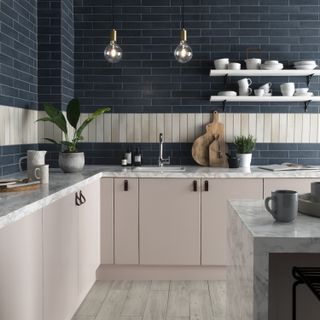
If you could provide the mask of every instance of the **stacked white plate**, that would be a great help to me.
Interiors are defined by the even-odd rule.
[[[315,60],[302,60],[304,61],[300,61],[294,62],[294,68],[300,70],[311,70],[315,69],[318,66]]]
[[[261,63],[261,69],[264,70],[282,70],[284,66],[283,65],[282,63],[278,63],[280,62],[276,60],[267,60],[269,61],[265,61],[262,65]]]
[[[218,96],[237,96],[237,92],[233,91],[220,91],[219,93],[218,91]]]

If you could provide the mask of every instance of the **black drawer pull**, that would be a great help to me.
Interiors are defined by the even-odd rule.
[[[196,192],[198,191],[198,185],[196,180],[194,180],[193,183],[193,191]]]
[[[204,191],[207,192],[209,191],[209,181],[207,180],[205,180],[204,185]]]
[[[124,191],[128,191],[128,180],[124,180]]]
[[[80,198],[77,192],[75,194],[75,202],[76,206],[80,206],[81,205]]]
[[[79,197],[81,205],[85,203],[86,203],[86,199],[81,190],[80,193],[80,197]]]

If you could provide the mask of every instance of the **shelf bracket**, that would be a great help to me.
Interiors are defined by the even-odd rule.
[[[304,107],[306,113],[308,110],[308,108],[309,104],[313,101],[311,100],[306,101],[304,102],[305,108]]]
[[[225,112],[227,100],[224,100],[223,103],[223,112]]]
[[[311,74],[306,76],[307,86],[309,87],[311,81],[314,75],[315,74]]]
[[[227,84],[229,79],[229,75],[227,74],[225,74],[224,79],[224,86],[225,88]]]

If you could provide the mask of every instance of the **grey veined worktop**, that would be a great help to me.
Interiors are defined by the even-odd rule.
[[[233,302],[228,304],[227,313],[227,320],[243,319],[254,320],[268,320],[268,292],[269,278],[270,254],[288,253],[292,254],[311,253],[320,253],[320,219],[299,214],[296,220],[290,223],[283,223],[275,222],[272,216],[268,213],[264,207],[264,202],[260,200],[231,200],[229,206],[227,235],[228,241],[229,260],[227,270],[227,300]],[[283,275],[285,276],[291,276],[290,270]],[[289,288],[287,293],[290,297],[291,288]]]
[[[262,170],[256,167],[252,167],[251,170],[220,168],[207,168],[196,166],[187,166],[185,172],[137,172],[129,168],[124,170],[119,166],[86,166],[82,173],[74,174],[64,174],[58,169],[50,169],[50,184],[41,186],[39,190],[16,193],[4,193],[0,194],[0,229],[9,223],[19,219],[28,214],[37,210],[66,195],[79,190],[82,187],[93,181],[102,177],[153,178],[320,178],[320,171],[314,171],[274,172]],[[22,177],[22,174],[9,176],[11,177]]]

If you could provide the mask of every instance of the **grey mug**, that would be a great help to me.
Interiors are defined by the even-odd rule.
[[[272,192],[271,197],[267,197],[265,200],[265,206],[267,210],[273,216],[276,221],[283,222],[289,222],[294,221],[296,217],[298,212],[298,194],[296,191],[288,190],[279,190]],[[273,202],[270,208],[270,202]]]
[[[312,200],[315,202],[320,202],[320,182],[314,182],[312,183],[311,184],[311,192]]]

